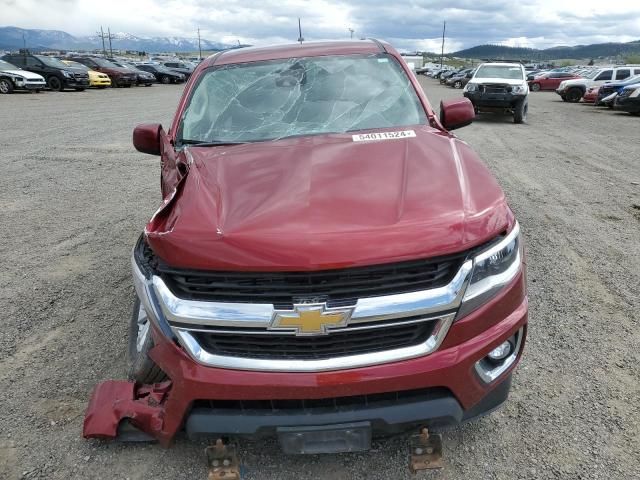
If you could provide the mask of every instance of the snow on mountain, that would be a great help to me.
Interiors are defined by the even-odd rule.
[[[63,31],[51,30],[23,29],[16,27],[0,27],[0,48],[7,49],[23,48],[23,35],[28,48],[40,49],[44,48],[69,50],[76,49],[83,49],[90,50],[102,48],[102,41],[99,35],[94,35],[75,37]],[[112,33],[113,37],[111,42],[114,49],[154,52],[182,52],[198,50],[198,42],[197,38],[169,36],[165,37],[155,37],[139,36],[124,32]],[[202,50],[221,50],[235,47],[237,46],[201,39]]]

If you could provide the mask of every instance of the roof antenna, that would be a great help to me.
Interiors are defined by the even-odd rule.
[[[304,39],[302,35],[301,24],[300,16],[298,19],[299,33],[298,43],[299,41],[302,46]]]

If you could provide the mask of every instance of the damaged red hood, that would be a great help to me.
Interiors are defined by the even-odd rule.
[[[313,270],[392,262],[458,252],[485,242],[509,227],[514,221],[502,191],[484,165],[464,142],[429,127],[413,127],[416,134],[414,138],[356,142],[347,134],[323,135],[231,146],[187,148],[181,153],[190,170],[178,185],[174,197],[157,212],[146,228],[147,241],[158,256],[171,266],[215,270]]]

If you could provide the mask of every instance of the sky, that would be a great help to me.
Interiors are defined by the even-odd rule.
[[[406,51],[420,50],[440,51],[443,20],[447,22],[445,51],[449,52],[487,43],[539,48],[567,45],[640,40],[640,0],[619,0],[609,9],[603,7],[608,4],[602,0],[410,0],[396,2],[377,0],[112,0],[102,2],[91,0],[0,0],[0,26],[62,30],[77,36],[94,34],[101,26],[110,27],[112,32],[125,32],[140,36],[170,36],[195,37],[197,28],[201,30],[202,37],[213,41],[262,45],[295,41],[298,36],[297,18],[301,17],[304,37],[308,40],[343,39],[350,38],[350,29],[354,30],[354,38],[374,37],[386,40],[399,49]]]

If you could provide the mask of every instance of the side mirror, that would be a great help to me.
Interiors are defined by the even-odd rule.
[[[447,130],[452,130],[466,126],[472,123],[472,122],[475,117],[475,112],[472,102],[467,98],[459,98],[440,102],[440,121]]]
[[[153,155],[160,155],[160,133],[163,127],[159,124],[141,124],[136,126],[133,132],[133,144],[136,149],[141,152]]]

